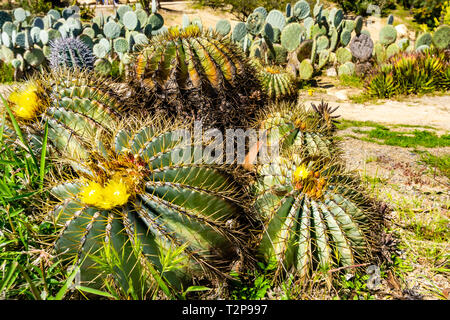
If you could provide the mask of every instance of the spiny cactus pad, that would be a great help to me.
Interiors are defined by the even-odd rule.
[[[379,35],[380,41],[383,45],[387,46],[390,44],[395,42],[396,41],[397,33],[396,29],[391,25],[385,25],[380,31]]]
[[[300,36],[303,30],[303,27],[298,23],[292,23],[288,25],[282,30],[281,37],[281,44],[285,49],[289,51],[293,51],[299,46],[300,42]]]
[[[442,25],[435,30],[432,37],[432,41],[435,47],[436,47],[440,49],[448,49],[450,46],[450,26],[446,25]]]

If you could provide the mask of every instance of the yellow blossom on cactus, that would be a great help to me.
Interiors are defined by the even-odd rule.
[[[312,96],[315,90],[313,89],[308,89],[308,95],[311,96]]]
[[[108,209],[126,204],[130,195],[128,191],[127,185],[121,180],[115,179],[111,179],[105,187],[103,191],[104,197],[102,207]]]
[[[294,180],[295,182],[300,181],[307,179],[310,173],[307,169],[305,165],[304,164],[298,167],[297,167],[294,173]]]
[[[103,201],[103,188],[100,184],[96,182],[90,181],[87,185],[82,188],[79,194],[79,197],[81,201],[85,204],[95,206],[99,206]]]
[[[16,117],[25,120],[31,120],[37,116],[41,108],[41,103],[37,94],[38,88],[35,83],[29,83],[24,89],[19,91],[17,90],[11,93],[8,99],[13,104],[12,111]]]

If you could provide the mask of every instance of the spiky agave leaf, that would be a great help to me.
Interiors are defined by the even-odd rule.
[[[145,107],[153,112],[162,112],[166,114],[203,121],[204,126],[223,128],[235,126],[244,127],[247,122],[262,105],[264,101],[259,82],[256,76],[256,72],[239,47],[229,39],[211,31],[202,32],[197,26],[193,25],[181,30],[176,27],[170,28],[168,32],[152,39],[149,45],[143,48],[136,58],[135,63],[134,75],[130,77],[133,81],[133,87],[140,87],[143,93],[150,97]]]
[[[44,73],[13,88],[7,95],[8,104],[27,138],[35,148],[40,149],[42,142],[43,128],[48,121],[48,141],[50,149],[57,155],[65,154],[75,158],[84,158],[88,156],[87,146],[97,139],[100,133],[111,134],[117,123],[125,106],[120,103],[119,96],[113,91],[113,87],[107,79],[93,77],[82,71],[57,69],[48,73]]]
[[[291,74],[283,69],[276,66],[261,66],[258,71],[258,77],[262,85],[262,87],[268,97],[273,100],[295,100],[296,96],[294,80]]]
[[[162,129],[139,126],[133,130],[123,129],[116,134],[110,147],[87,163],[84,170],[79,171],[85,178],[81,180],[70,181],[53,188],[53,194],[61,201],[52,213],[62,229],[55,246],[58,252],[69,258],[78,257],[79,262],[84,259],[81,276],[83,281],[92,281],[97,278],[103,279],[105,275],[98,275],[95,259],[86,254],[98,256],[106,243],[111,243],[119,250],[127,252],[122,261],[124,272],[123,278],[139,278],[144,260],[163,273],[161,258],[171,248],[185,247],[182,253],[187,262],[181,269],[166,270],[163,275],[172,286],[180,287],[183,283],[202,278],[224,278],[234,262],[242,263],[245,251],[242,244],[246,238],[241,230],[242,209],[237,202],[240,192],[231,175],[224,172],[219,165],[203,163],[194,157],[194,151],[201,144],[181,139],[173,127]],[[131,253],[130,245],[140,242],[141,254]]]
[[[312,107],[314,111],[320,115],[322,120],[325,124],[329,131],[332,132],[336,130],[336,124],[340,121],[336,120],[336,119],[340,117],[340,115],[331,115],[340,107],[337,107],[333,108],[326,103],[322,100],[321,100],[320,104],[316,105],[312,103],[311,102],[311,107]]]
[[[282,276],[289,272],[296,274],[303,281],[310,279],[317,271],[324,272],[334,268],[351,266],[361,262],[371,261],[373,240],[372,234],[377,228],[380,218],[371,201],[365,195],[356,176],[344,171],[338,160],[322,159],[310,160],[295,149],[291,149],[272,162],[257,167],[258,178],[252,187],[256,198],[255,207],[261,216],[264,226],[258,251],[260,256]]]

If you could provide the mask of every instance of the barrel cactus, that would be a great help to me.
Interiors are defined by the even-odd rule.
[[[160,272],[170,285],[179,289],[196,279],[208,278],[224,280],[232,267],[244,261],[243,236],[242,227],[243,211],[236,201],[241,193],[231,175],[224,172],[222,167],[211,162],[207,164],[195,159],[195,148],[205,146],[183,138],[173,122],[160,125],[153,118],[150,126],[137,122],[120,129],[108,143],[103,145],[104,152],[91,152],[92,161],[84,164],[79,177],[57,185],[52,189],[52,193],[60,202],[50,210],[57,224],[61,227],[55,248],[62,258],[71,260],[75,259],[81,270],[81,281],[95,287],[101,287],[105,279],[112,276],[103,273],[97,268],[103,252],[111,246],[118,252],[120,269],[113,277],[115,282],[127,290],[131,282],[136,290],[141,290],[140,285],[149,265]],[[178,252],[176,258],[184,262],[179,267],[172,270],[163,270],[163,258],[174,250]]]
[[[168,113],[170,115],[192,118],[203,121],[204,126],[224,128],[234,125],[239,127],[244,126],[247,121],[263,102],[261,88],[255,70],[239,47],[228,38],[224,38],[213,32],[201,32],[197,26],[190,26],[184,29],[171,28],[168,33],[155,37],[151,41],[136,58],[133,80],[133,86],[141,89],[142,93],[153,99],[146,107],[152,111]]]
[[[381,218],[375,209],[374,202],[366,196],[357,177],[344,169],[336,153],[312,152],[316,145],[310,137],[309,144],[305,138],[305,133],[322,135],[323,147],[327,150],[325,141],[334,145],[315,120],[318,115],[298,108],[294,119],[290,114],[294,114],[289,107],[284,107],[277,112],[269,114],[261,126],[267,128],[269,137],[274,136],[280,143],[280,154],[267,162],[255,166],[257,177],[251,188],[256,199],[254,205],[261,217],[264,227],[258,248],[259,257],[265,261],[269,268],[274,268],[280,276],[292,273],[302,280],[310,279],[316,271],[327,271],[333,268],[349,266],[372,259],[372,242]]]
[[[269,98],[274,100],[285,99],[296,99],[295,91],[295,87],[294,80],[291,74],[286,71],[282,68],[275,66],[264,66],[259,69],[258,76],[264,90]]]
[[[311,159],[322,158],[331,158],[337,151],[332,136],[335,129],[335,125],[337,116],[333,114],[337,108],[330,108],[325,102],[318,105],[312,105],[311,110],[307,111],[305,107],[294,102],[278,102],[267,107],[265,111],[258,115],[256,125],[267,132],[267,144],[272,145],[279,144],[279,147],[283,150],[292,146],[301,150]]]
[[[291,157],[286,153],[271,163],[259,166],[257,172],[260,177],[253,186],[256,199],[255,206],[262,217],[265,231],[262,235],[258,250],[261,257],[280,273],[294,271],[300,279],[305,279],[318,270],[323,272],[338,267],[347,267],[371,259],[371,229],[375,224],[377,214],[371,202],[364,194],[356,177],[343,170],[338,160],[326,161],[322,159],[310,160],[295,149],[290,149]]]
[[[12,89],[7,98],[9,108],[28,139],[37,148],[41,147],[45,123],[48,123],[48,145],[54,156],[64,154],[78,159],[87,158],[87,151],[86,146],[96,139],[99,132],[110,134],[115,127],[120,115],[123,106],[106,79],[92,77],[80,71],[57,70],[47,74],[43,74]]]
[[[50,43],[51,50],[49,59],[51,68],[54,69],[61,67],[72,69],[77,69],[84,70],[82,69],[93,70],[95,58],[91,48],[88,47],[83,41],[78,38],[60,38]]]

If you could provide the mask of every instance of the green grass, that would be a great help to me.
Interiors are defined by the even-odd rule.
[[[2,62],[0,62],[0,83],[8,84],[14,81],[14,72],[15,72],[14,68],[11,64],[7,64]]]
[[[445,154],[441,156],[436,156],[431,154],[427,152],[427,153],[423,154],[421,158],[421,161],[429,166],[438,170],[444,175],[448,178],[450,179],[450,154]]]
[[[356,128],[351,131],[364,136],[360,137],[353,135],[348,135],[361,140],[385,145],[398,146],[408,148],[424,147],[428,148],[443,147],[450,146],[450,134],[438,135],[434,132],[434,128],[430,126],[401,125],[391,125],[388,127],[372,121],[364,121],[342,120],[337,126],[339,130],[344,130],[350,128]],[[395,131],[394,128],[408,128],[415,129],[410,131]],[[357,129],[364,127],[374,128],[373,129],[367,130]],[[419,130],[419,128],[424,129],[430,129],[428,130]]]
[[[339,77],[340,83],[341,85],[346,86],[358,88],[362,88],[364,85],[364,81],[360,77],[356,76],[343,75]]]

